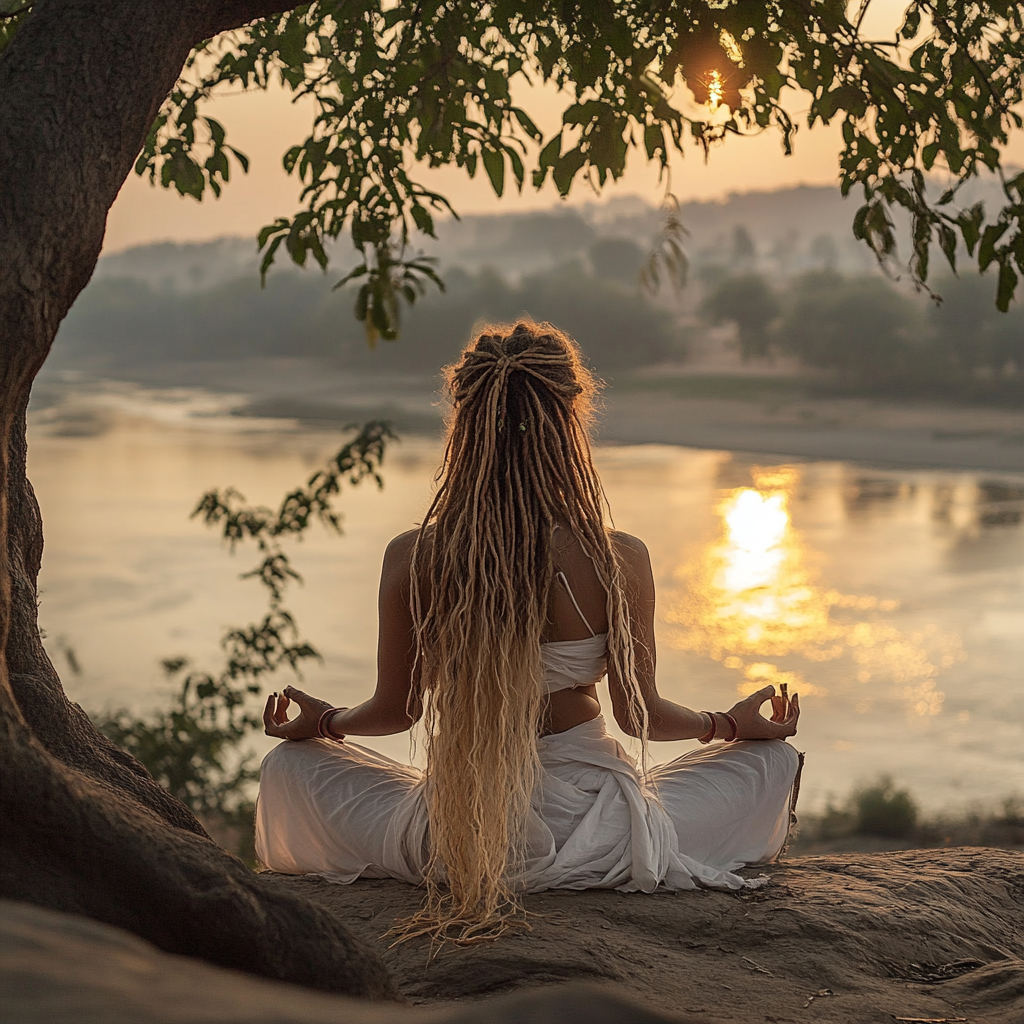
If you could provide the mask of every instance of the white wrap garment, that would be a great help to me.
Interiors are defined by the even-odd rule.
[[[793,790],[801,758],[786,741],[749,741],[705,747],[656,768],[644,776],[599,718],[538,740],[543,776],[535,794],[528,830],[528,858],[520,887],[531,892],[552,888],[610,888],[652,891],[660,884],[675,889],[693,889],[697,884],[732,889],[759,884],[735,874],[740,867],[767,862],[779,854],[788,833]],[[422,772],[355,743],[317,739],[282,743],[263,760],[256,826],[256,852],[266,867],[288,874],[316,873],[341,883],[361,877],[392,877],[418,884],[428,859],[429,834]],[[543,645],[548,691],[595,681],[603,672],[603,634],[581,640]]]

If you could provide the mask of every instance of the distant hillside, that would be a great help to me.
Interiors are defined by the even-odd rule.
[[[328,361],[339,370],[428,376],[455,357],[479,319],[507,321],[524,314],[557,324],[577,337],[598,373],[611,375],[707,352],[709,343],[756,360],[786,357],[860,391],[939,394],[1019,403],[1024,397],[1024,322],[1019,304],[1008,317],[995,313],[993,278],[966,273],[957,281],[939,266],[934,284],[948,300],[938,310],[906,285],[888,282],[850,228],[856,201],[843,201],[837,188],[809,187],[733,195],[720,202],[692,202],[681,207],[691,265],[690,282],[681,297],[667,289],[653,299],[639,291],[638,273],[662,230],[662,212],[636,197],[595,205],[444,221],[426,251],[437,258],[448,290],[431,290],[413,309],[404,308],[401,341],[368,348],[364,328],[353,318],[354,290],[332,291],[332,285],[354,260],[347,241],[336,245],[330,272],[301,271],[282,260],[261,289],[254,242],[237,237],[190,244],[160,243],[105,256],[61,328],[46,372],[80,371],[97,376],[174,384],[200,379],[214,361],[230,367],[249,359]]]
[[[255,239],[240,237],[225,237],[208,242],[186,243],[165,242],[136,246],[114,254],[101,256],[91,283],[115,279],[142,281],[154,288],[172,292],[200,291],[254,273],[259,261]]]
[[[132,379],[144,369],[149,380],[155,367],[166,367],[165,384],[176,384],[174,365],[264,357],[330,360],[333,365],[371,372],[432,373],[455,357],[480,318],[506,322],[523,314],[554,322],[578,337],[599,373],[647,365],[679,355],[680,333],[673,314],[642,297],[632,280],[637,266],[630,266],[625,280],[596,276],[574,262],[511,282],[489,269],[473,275],[457,267],[446,271],[446,293],[433,290],[403,315],[402,337],[398,343],[381,342],[369,349],[363,325],[354,320],[354,291],[331,292],[332,278],[319,274],[279,271],[262,290],[256,275],[249,275],[187,293],[126,277],[99,278],[83,292],[61,328],[48,364],[49,371],[80,370],[97,376]]]
[[[870,268],[871,256],[852,236],[853,201],[844,202],[837,188],[804,186],[780,191],[735,194],[722,201],[689,202],[681,207],[682,220],[690,233],[687,246],[694,266],[730,261],[734,256],[736,230],[744,228],[753,243],[755,263],[766,272],[789,274],[821,264],[823,253],[832,253],[835,268],[856,273]],[[655,244],[663,221],[658,208],[635,196],[582,207],[556,206],[547,211],[470,216],[440,222],[437,241],[425,237],[417,241],[425,253],[437,257],[442,268],[463,267],[472,273],[486,267],[516,279],[576,259],[586,263],[590,249],[600,239],[627,239],[646,252]],[[155,288],[183,292],[201,291],[256,271],[258,257],[253,239],[227,237],[204,243],[159,243],[136,247],[100,258],[94,280],[125,278],[144,281]],[[343,240],[330,255],[338,269],[349,264],[350,244]]]
[[[738,263],[776,278],[825,267],[848,273],[867,273],[875,267],[872,255],[852,234],[852,221],[860,197],[843,200],[837,186],[800,186],[781,190],[734,193],[720,201],[687,202],[681,206],[681,218],[689,233],[687,246],[694,272]],[[639,197],[624,197],[580,207],[556,206],[547,211],[466,216],[460,222],[448,218],[439,224],[438,239],[420,238],[416,243],[429,255],[437,257],[442,268],[461,267],[472,273],[488,267],[514,280],[576,259],[589,266],[591,249],[598,240],[619,239],[631,241],[646,254],[656,242],[663,221],[658,208]],[[160,290],[183,292],[201,291],[257,272],[258,260],[254,238],[230,237],[203,243],[156,243],[101,257],[93,280],[124,278],[143,281]],[[959,197],[963,204],[983,199],[993,210],[1000,200],[995,183],[977,182]],[[345,239],[332,251],[333,271],[350,265],[351,251]]]

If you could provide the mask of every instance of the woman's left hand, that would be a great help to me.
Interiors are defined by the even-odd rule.
[[[313,697],[289,685],[280,695],[273,693],[268,697],[263,716],[265,732],[268,736],[289,740],[300,740],[319,737],[319,718],[334,706],[329,703]],[[293,701],[299,707],[299,714],[296,719],[289,721],[287,711]]]
[[[794,693],[787,706],[782,698],[776,696],[774,686],[768,685],[740,701],[731,708],[729,714],[736,720],[737,732],[735,739],[783,739],[796,734],[800,712],[799,697]],[[772,701],[773,714],[771,720],[765,719],[760,713],[760,707],[768,700]]]

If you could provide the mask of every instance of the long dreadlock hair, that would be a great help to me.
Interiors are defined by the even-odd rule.
[[[421,526],[410,561],[411,605],[424,713],[430,856],[425,875],[427,894],[423,908],[398,930],[403,937],[425,934],[459,943],[495,937],[523,918],[516,887],[526,859],[526,831],[532,796],[540,771],[537,748],[544,708],[541,644],[553,578],[552,536],[556,524],[570,529],[588,555],[607,594],[608,658],[630,693],[630,713],[637,735],[647,737],[647,712],[635,677],[629,610],[624,596],[621,570],[605,523],[603,490],[592,462],[588,434],[596,386],[573,339],[549,324],[522,320],[509,327],[489,327],[467,346],[458,362],[444,370],[446,389],[452,405],[437,493]]]

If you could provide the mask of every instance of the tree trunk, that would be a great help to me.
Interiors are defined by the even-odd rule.
[[[0,895],[89,916],[131,930],[166,950],[312,987],[383,998],[392,992],[382,962],[330,916],[308,902],[266,891],[253,873],[211,841],[191,812],[154,782],[140,763],[99,734],[79,707],[69,702],[39,639],[36,582],[43,546],[40,512],[26,474],[25,414],[33,380],[47,355],[59,324],[95,269],[110,208],[141,147],[147,131],[194,44],[218,32],[293,6],[281,0],[228,0],[219,4],[188,0],[37,0],[35,9],[0,60],[0,698]]]

